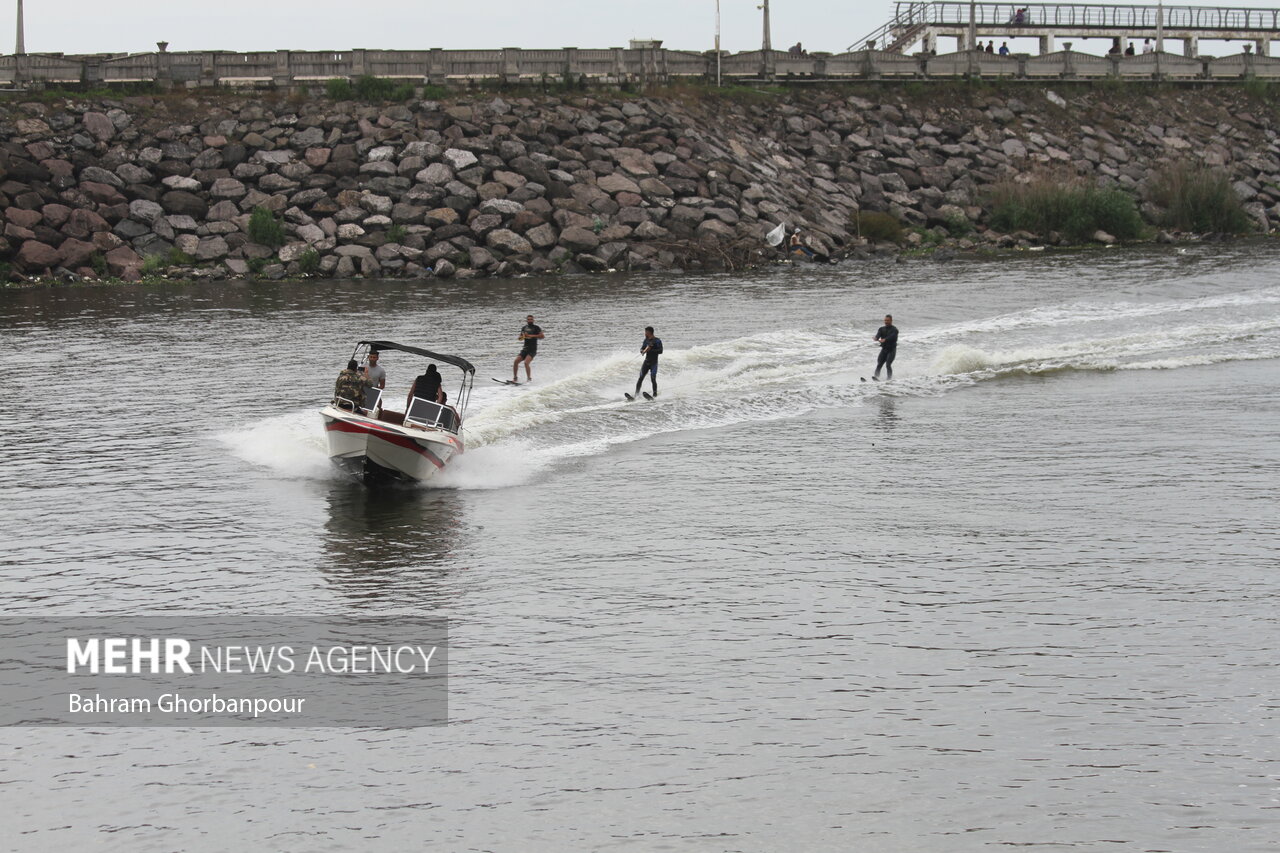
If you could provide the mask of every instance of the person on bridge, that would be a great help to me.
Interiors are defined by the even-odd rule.
[[[1002,42],[1002,44],[998,51],[999,55],[1004,56],[1010,56],[1010,50],[1006,42]]]
[[[1148,39],[1144,39],[1144,43],[1142,51],[1144,55],[1153,53],[1154,48],[1151,44],[1149,37]]]

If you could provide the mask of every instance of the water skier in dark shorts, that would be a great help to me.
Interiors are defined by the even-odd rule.
[[[543,332],[539,326],[535,324],[533,315],[528,315],[526,325],[521,329],[519,340],[523,342],[523,347],[513,363],[513,372],[512,383],[516,383],[518,379],[518,369],[523,361],[526,371],[527,381],[531,381],[531,363],[537,352],[538,341],[545,337]]]
[[[645,376],[649,375],[652,387],[652,396],[656,397],[658,393],[656,378],[658,369],[658,359],[663,351],[663,344],[660,338],[655,337],[653,327],[649,326],[644,329],[644,337],[640,350],[645,357],[635,387],[635,391],[638,395]]]
[[[892,364],[896,356],[896,348],[898,336],[898,330],[893,324],[892,315],[885,315],[884,324],[876,333],[875,340],[881,347],[875,371],[872,378],[877,381],[882,367],[886,370],[887,374],[886,378],[891,380],[893,375]]]

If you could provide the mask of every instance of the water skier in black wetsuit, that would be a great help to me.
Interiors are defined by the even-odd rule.
[[[540,327],[534,323],[534,315],[528,315],[526,325],[520,330],[519,339],[522,343],[522,349],[513,362],[513,376],[510,384],[518,384],[518,369],[522,362],[525,366],[527,381],[532,381],[531,370],[531,363],[537,353],[538,341],[544,339],[545,335]]]
[[[872,378],[877,381],[882,367],[886,370],[887,374],[886,378],[891,380],[893,375],[892,364],[896,356],[896,348],[898,336],[898,330],[893,324],[892,315],[886,315],[884,319],[884,326],[878,329],[874,340],[881,346],[876,368]]]
[[[652,387],[652,397],[656,397],[658,393],[656,378],[658,369],[658,359],[663,351],[663,344],[660,338],[655,337],[653,327],[649,326],[644,329],[644,337],[640,350],[645,357],[635,387],[635,391],[638,395],[645,376],[649,375]]]

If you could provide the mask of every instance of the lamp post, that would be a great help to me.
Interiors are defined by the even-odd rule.
[[[763,20],[763,29],[762,50],[767,54],[771,49],[771,35],[769,5],[769,0],[762,0]]]
[[[969,22],[968,49],[971,51],[975,49],[976,41],[976,0],[970,0],[969,9],[970,13]]]
[[[1158,53],[1163,52],[1163,0],[1159,0],[1158,7],[1157,30],[1157,39],[1156,50]]]
[[[721,23],[720,12],[720,0],[716,0],[715,31],[715,40],[714,44],[716,55],[716,83],[717,87],[721,87],[721,53],[720,30]]]
[[[15,55],[25,55],[24,25],[23,10],[23,0],[17,0],[16,39]]]

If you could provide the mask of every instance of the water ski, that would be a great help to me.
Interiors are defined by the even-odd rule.
[[[648,400],[652,401],[654,398],[650,393],[646,392],[641,392],[643,397],[647,400]]]
[[[624,396],[628,402],[633,402],[636,398],[632,394],[624,392]]]
[[[493,382],[494,381],[500,384],[517,386],[521,384],[520,382],[511,380],[506,380],[495,378],[493,378]]]

